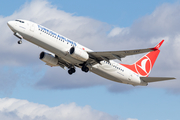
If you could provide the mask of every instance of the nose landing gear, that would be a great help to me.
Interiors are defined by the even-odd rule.
[[[22,40],[20,40],[19,39],[18,44],[22,44]]]
[[[20,34],[16,32],[17,33],[14,33],[15,36],[20,39],[18,42],[18,44],[22,44],[22,40],[23,38]]]

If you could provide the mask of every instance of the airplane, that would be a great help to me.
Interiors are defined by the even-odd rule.
[[[18,19],[13,21],[8,21],[7,24],[17,38],[19,38],[18,44],[22,44],[22,40],[24,39],[50,52],[46,52],[42,51],[39,56],[39,59],[46,63],[46,65],[53,67],[58,66],[62,67],[63,69],[68,68],[69,76],[76,72],[76,68],[79,68],[86,73],[90,71],[102,77],[116,82],[133,85],[134,86],[147,86],[148,83],[175,79],[174,77],[148,77],[153,66],[160,52],[159,48],[160,48],[164,41],[163,40],[153,48],[139,49],[134,50],[112,51],[104,51],[100,52],[94,51],[84,46],[83,46],[76,42],[43,26],[27,20]],[[140,54],[143,53],[148,53],[131,65],[124,64],[120,64],[112,60],[116,59],[121,61],[122,58],[132,55]]]

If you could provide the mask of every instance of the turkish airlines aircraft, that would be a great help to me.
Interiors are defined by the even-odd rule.
[[[113,81],[126,84],[130,84],[134,86],[140,85],[143,86],[147,86],[149,82],[153,82],[166,80],[175,79],[176,78],[154,77],[148,77],[153,66],[160,51],[159,49],[164,41],[163,39],[158,45],[153,48],[141,49],[133,50],[117,51],[113,51],[95,52],[57,33],[45,27],[35,23],[25,20],[18,19],[14,21],[10,21],[7,23],[10,28],[14,33],[15,36],[19,38],[18,44],[22,44],[22,38],[53,53],[54,54],[50,54],[45,52],[41,52],[39,58],[47,64],[45,65],[54,66],[59,66],[63,68],[67,67],[69,69],[68,72],[70,75],[76,72],[76,67],[80,67],[82,71],[86,72],[90,71],[100,76]],[[126,56],[138,54],[142,53],[146,53],[147,51],[148,53],[132,65],[120,64],[113,61],[114,58],[120,60]]]

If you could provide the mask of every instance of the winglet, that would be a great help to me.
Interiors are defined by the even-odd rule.
[[[163,43],[164,41],[163,39],[158,45],[151,49],[153,50],[156,51],[154,50],[159,50],[159,49]]]

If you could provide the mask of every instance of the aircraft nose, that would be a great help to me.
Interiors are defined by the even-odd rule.
[[[7,24],[10,28],[12,25],[12,21],[8,21]]]
[[[8,21],[7,24],[11,30],[14,30],[13,25],[14,27],[14,21]]]

